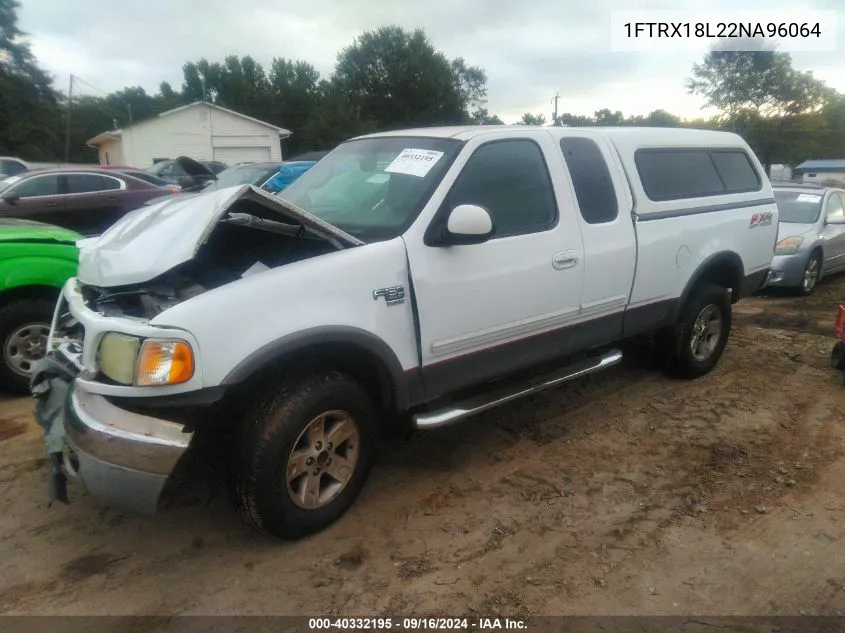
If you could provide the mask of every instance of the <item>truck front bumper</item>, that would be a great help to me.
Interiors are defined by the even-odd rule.
[[[65,441],[69,450],[65,460],[65,467],[73,478],[77,479],[93,497],[112,507],[140,513],[155,513],[161,493],[173,469],[190,444],[193,433],[184,432],[181,424],[128,411],[115,406],[103,397],[71,385],[65,407],[64,425]]]

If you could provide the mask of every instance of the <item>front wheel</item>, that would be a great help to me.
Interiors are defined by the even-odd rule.
[[[657,339],[658,351],[665,371],[672,376],[689,379],[699,377],[711,371],[721,357],[728,340],[732,319],[730,298],[726,289],[714,283],[705,283],[695,290],[685,305],[675,326],[659,332]]]
[[[321,530],[339,518],[356,500],[365,482],[370,467],[375,427],[375,409],[368,393],[358,381],[340,372],[327,371],[290,379],[274,390],[246,416],[236,457],[235,502],[242,515],[254,528],[281,539],[297,539]]]
[[[803,272],[800,286],[798,288],[799,295],[808,296],[812,294],[821,276],[821,267],[822,269],[821,257],[818,252],[814,252],[810,256]]]
[[[22,394],[28,393],[32,366],[45,355],[54,308],[54,304],[49,301],[41,299],[23,299],[12,302],[0,310],[0,345],[2,345],[2,358],[0,364],[0,385],[3,389]]]

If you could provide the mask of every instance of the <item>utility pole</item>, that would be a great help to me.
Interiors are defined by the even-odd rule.
[[[70,151],[71,141],[70,143],[71,125],[71,111],[72,101],[73,79],[73,75],[70,73],[69,82],[68,99],[66,117],[66,128],[65,151],[65,162],[69,164]]]
[[[558,92],[551,101],[554,103],[554,110],[553,121],[552,125],[557,126],[558,124],[558,102],[560,97]]]
[[[130,125],[131,125],[133,121],[131,104],[127,103],[128,115],[128,120]]]

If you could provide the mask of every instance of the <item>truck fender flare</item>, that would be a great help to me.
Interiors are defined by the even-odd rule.
[[[744,273],[744,267],[741,257],[733,251],[722,251],[710,255],[701,262],[693,274],[687,282],[675,307],[673,321],[676,321],[694,289],[701,281],[719,270],[719,277],[713,281],[722,282],[729,281],[726,287],[731,288],[733,298],[738,297],[742,290],[742,284]],[[729,278],[724,278],[726,270]]]
[[[375,360],[382,376],[386,377],[388,384],[381,387],[387,387],[392,391],[391,400],[393,405],[399,412],[408,409],[415,393],[419,393],[418,372],[405,372],[396,355],[389,345],[376,335],[358,328],[347,326],[319,326],[287,335],[275,340],[250,354],[235,366],[222,381],[222,385],[229,386],[242,382],[262,368],[283,357],[298,352],[303,352],[310,348],[334,344],[354,346]]]

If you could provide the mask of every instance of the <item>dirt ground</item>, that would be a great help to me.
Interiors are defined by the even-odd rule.
[[[47,507],[41,431],[32,418],[29,398],[0,401],[0,614],[218,614],[405,615],[684,614],[708,615],[845,614],[845,387],[828,365],[836,306],[845,300],[845,277],[824,282],[809,300],[780,295],[751,298],[735,306],[735,326],[725,355],[715,372],[693,383],[668,380],[650,364],[649,356],[632,352],[623,365],[600,376],[531,398],[452,427],[383,445],[382,456],[357,504],[342,520],[323,533],[297,543],[274,542],[244,529],[231,509],[219,477],[198,467],[185,477],[157,517],[143,518],[97,507],[79,488],[71,487],[72,505]]]

